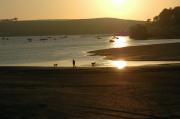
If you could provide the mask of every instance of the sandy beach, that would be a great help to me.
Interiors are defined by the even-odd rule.
[[[0,67],[0,118],[3,119],[76,119],[151,119],[176,119],[180,118],[180,74],[180,65],[160,65],[162,66],[141,67],[127,68],[123,70],[119,70],[112,68],[59,68],[55,69],[51,67]]]
[[[162,44],[150,45],[138,46],[134,46],[122,48],[117,48],[107,49],[92,51],[88,52],[93,56],[104,56],[107,58],[105,59],[116,60],[122,59],[128,61],[179,61],[180,59],[180,43],[169,43],[167,44]]]

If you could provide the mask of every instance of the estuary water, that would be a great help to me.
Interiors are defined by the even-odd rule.
[[[180,39],[165,39],[159,40],[155,39],[151,40],[133,40],[126,36],[118,36],[114,37],[109,35],[71,35],[67,36],[37,36],[15,37],[0,37],[0,66],[53,66],[53,64],[58,64],[59,67],[72,67],[72,59],[76,59],[76,65],[79,67],[91,67],[91,62],[96,62],[96,67],[115,67],[122,68],[126,66],[133,66],[150,65],[159,64],[176,63],[180,62],[152,61],[144,61],[139,62],[127,61],[113,61],[102,59],[105,57],[95,56],[88,56],[88,51],[111,48],[117,48],[133,46],[137,46],[154,44],[173,43],[180,42]],[[110,42],[111,39],[115,42]]]

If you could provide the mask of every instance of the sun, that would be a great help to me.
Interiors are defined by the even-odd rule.
[[[126,0],[112,0],[114,4],[120,5],[124,3],[125,3]]]
[[[113,61],[111,62],[113,66],[117,67],[119,69],[123,69],[128,65],[127,61],[121,60],[117,61]]]

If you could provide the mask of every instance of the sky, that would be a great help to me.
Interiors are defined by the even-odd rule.
[[[124,19],[141,20],[147,20],[148,18],[152,18],[160,13],[160,11],[164,9],[165,8],[175,7],[176,6],[180,6],[180,0],[0,0],[0,19],[4,19],[17,17],[21,20],[25,20],[46,19],[76,19],[97,18],[107,17]]]

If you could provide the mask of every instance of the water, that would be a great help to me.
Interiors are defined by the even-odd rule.
[[[97,66],[104,67],[121,67],[123,66],[118,66],[122,64],[128,66],[136,66],[152,64],[176,63],[180,63],[178,62],[155,62],[151,61],[147,62],[128,62],[116,61],[104,60],[103,57],[97,56],[88,56],[87,52],[89,51],[101,49],[114,48],[118,48],[130,46],[136,46],[154,44],[171,43],[180,42],[180,39],[173,39],[169,40],[167,39],[159,40],[153,39],[155,40],[138,40],[140,41],[130,39],[129,37],[118,37],[118,39],[113,39],[116,41],[112,43],[108,42],[112,39],[112,36],[106,36],[100,35],[102,36],[94,35],[73,35],[66,38],[62,36],[40,36],[18,37],[8,37],[8,41],[7,39],[0,38],[0,66],[53,66],[53,64],[57,64],[62,67],[68,67],[72,66],[72,59],[75,59],[77,63],[77,66],[82,67],[90,67],[92,62],[96,62]],[[41,39],[48,39],[46,40],[39,40]],[[27,39],[32,39],[32,42],[31,40]]]

